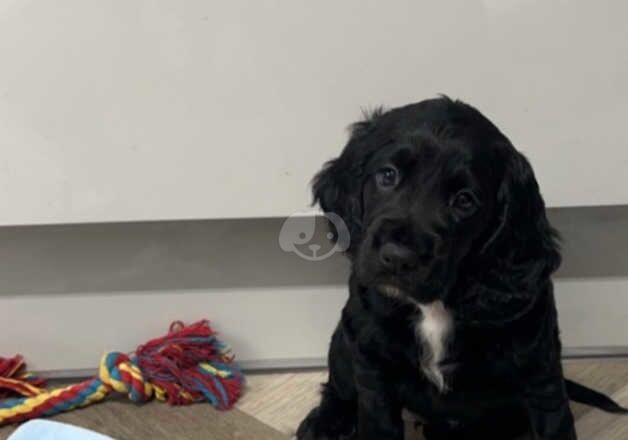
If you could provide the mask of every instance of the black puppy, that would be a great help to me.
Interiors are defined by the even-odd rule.
[[[560,360],[561,346],[551,278],[561,261],[556,233],[546,218],[545,206],[529,162],[486,117],[469,105],[443,97],[384,112],[379,111],[353,126],[351,136],[340,157],[329,162],[313,181],[314,196],[324,210],[341,216],[350,232],[347,254],[351,261],[350,295],[332,339],[329,355],[329,382],[324,386],[321,403],[302,422],[296,435],[300,439],[402,440],[401,408],[406,408],[424,419],[424,435],[429,439],[510,439],[531,431],[536,439],[576,439],[569,399],[591,404],[613,412],[625,411],[606,396],[564,379]]]

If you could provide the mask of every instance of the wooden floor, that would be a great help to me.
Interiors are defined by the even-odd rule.
[[[219,412],[206,405],[173,408],[160,403],[152,403],[141,406],[136,406],[120,399],[57,416],[55,420],[71,423],[99,431],[120,440],[164,439],[175,440],[233,440],[277,440],[291,438],[300,420],[318,400],[318,391],[326,376],[324,371],[291,373],[255,374],[248,376],[248,390],[236,409],[228,412]],[[597,360],[593,361],[570,361],[565,364],[566,376],[610,394],[621,403],[628,406],[628,361]],[[575,404],[573,407],[580,439],[611,440],[628,440],[628,416],[609,415],[600,411]],[[0,428],[0,440],[5,440],[14,428]],[[421,439],[416,432],[411,438]]]

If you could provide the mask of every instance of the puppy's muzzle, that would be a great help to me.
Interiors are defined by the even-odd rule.
[[[427,234],[414,232],[408,226],[388,220],[383,223],[376,234],[375,245],[379,263],[383,269],[393,275],[405,275],[412,272],[423,271],[429,267],[434,259],[434,246],[435,240]]]
[[[380,247],[379,252],[379,259],[382,266],[387,270],[393,273],[399,274],[412,271],[416,269],[419,261],[418,254],[407,246],[393,242],[387,242]]]

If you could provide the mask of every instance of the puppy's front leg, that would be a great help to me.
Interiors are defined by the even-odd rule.
[[[401,406],[398,400],[397,392],[392,380],[394,375],[387,381],[381,371],[370,368],[358,367],[356,371],[356,382],[358,390],[358,426],[357,431],[359,440],[403,440],[403,423],[401,415]]]
[[[545,374],[534,378],[527,386],[525,392],[525,401],[528,411],[535,440],[573,440],[577,438],[575,430],[573,417],[571,412],[562,374]]]

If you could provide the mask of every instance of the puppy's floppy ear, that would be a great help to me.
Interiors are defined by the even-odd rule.
[[[312,182],[313,204],[318,203],[324,212],[336,214],[345,224],[349,233],[349,237],[343,237],[338,233],[337,228],[330,220],[329,225],[335,240],[346,240],[348,243],[340,243],[343,248],[347,249],[347,254],[352,257],[355,245],[359,240],[362,233],[362,188],[364,181],[364,168],[368,159],[374,150],[374,144],[368,142],[369,135],[373,132],[377,120],[383,113],[383,109],[378,109],[369,114],[365,114],[365,119],[352,125],[350,129],[350,139],[339,157],[326,163],[314,178]]]
[[[328,220],[330,229],[334,236],[334,241],[338,241],[343,248],[347,249],[347,253],[351,255],[353,250],[351,244],[356,242],[357,237],[361,232],[362,226],[361,222],[362,216],[361,189],[358,185],[361,181],[360,170],[345,160],[342,156],[326,163],[323,168],[315,177],[312,184],[314,203],[318,203],[326,214],[336,214],[340,220],[344,222],[350,237],[342,237],[334,223]]]
[[[532,167],[526,157],[512,147],[507,147],[508,155],[503,180],[497,193],[497,204],[500,211],[497,226],[494,233],[485,245],[485,250],[493,249],[493,253],[503,260],[515,265],[533,264],[535,267],[534,274],[547,277],[559,267],[561,260],[558,242],[558,233],[550,224],[546,215],[545,204],[540,192]]]
[[[500,149],[504,155],[505,168],[502,181],[497,194],[497,207],[499,214],[492,234],[482,248],[481,266],[476,268],[479,272],[463,301],[468,320],[479,325],[501,325],[513,321],[522,316],[533,307],[540,293],[551,288],[550,276],[559,266],[561,262],[557,231],[551,226],[546,216],[545,205],[530,162],[509,144]]]

